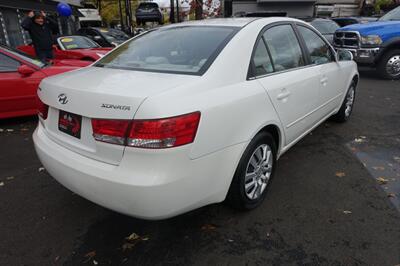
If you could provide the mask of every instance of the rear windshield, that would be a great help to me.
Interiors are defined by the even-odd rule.
[[[156,3],[141,3],[138,8],[158,8],[158,4]]]
[[[159,29],[147,32],[125,43],[101,59],[95,66],[143,71],[170,73],[176,73],[198,75],[202,75],[208,68],[216,57],[226,44],[233,36],[237,32],[238,28],[232,27],[183,26],[179,27]]]

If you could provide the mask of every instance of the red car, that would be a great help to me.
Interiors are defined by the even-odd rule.
[[[72,60],[55,60],[53,63],[45,64],[26,55],[16,50],[12,50],[4,46],[0,45],[0,119],[12,117],[32,115],[37,113],[37,105],[36,91],[41,80],[46,77],[73,70],[90,64],[91,62]]]
[[[57,38],[57,45],[53,45],[53,51],[55,59],[70,59],[90,61],[95,61],[103,56],[113,48],[107,47],[101,47],[96,43],[90,39],[84,36],[64,36]],[[36,57],[35,51],[33,45],[28,45],[16,47],[16,48],[32,56]]]

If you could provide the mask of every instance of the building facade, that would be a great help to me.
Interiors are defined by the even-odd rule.
[[[54,32],[54,34],[72,34],[75,30],[78,24],[78,17],[81,15],[74,5],[72,6],[73,10],[73,14],[70,18],[60,17],[57,14],[57,4],[60,2],[48,0],[0,0],[0,43],[4,44],[11,47],[15,47],[20,45],[29,44],[31,41],[29,34],[25,31],[24,31],[20,25],[23,20],[29,11],[33,10],[38,11],[42,10],[47,13],[47,15],[51,17],[58,22],[59,27],[58,32]],[[69,4],[76,4],[78,0],[70,0]]]
[[[241,12],[273,12],[286,13],[287,16],[294,17],[301,17],[312,16],[314,11],[314,6],[317,0],[279,0],[281,1],[273,0],[230,0],[224,2],[225,16],[231,16]]]

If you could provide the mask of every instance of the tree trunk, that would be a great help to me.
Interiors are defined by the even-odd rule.
[[[197,20],[201,20],[203,15],[203,0],[195,0],[196,2],[195,15],[195,19]]]

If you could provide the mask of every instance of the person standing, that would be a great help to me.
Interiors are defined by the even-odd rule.
[[[21,24],[22,28],[28,31],[31,37],[37,57],[43,62],[45,62],[50,59],[53,59],[53,54],[52,47],[53,43],[52,30],[57,28],[57,23],[50,18],[46,17],[46,13],[42,11],[38,12],[31,11],[28,13],[28,17],[25,18]]]

